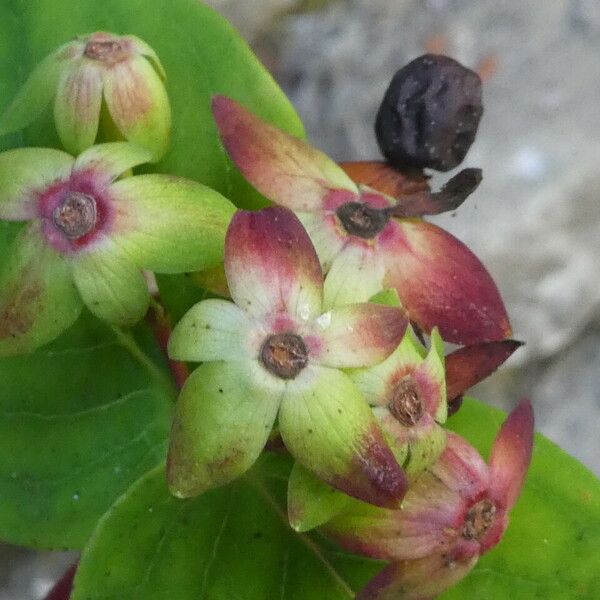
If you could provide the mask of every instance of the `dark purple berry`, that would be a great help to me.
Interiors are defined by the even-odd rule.
[[[395,74],[387,90],[377,115],[375,127],[379,147],[389,162],[397,167],[431,168],[441,171],[448,171],[461,163],[474,140],[483,111],[481,80],[477,74],[449,57],[428,54],[415,59]]]

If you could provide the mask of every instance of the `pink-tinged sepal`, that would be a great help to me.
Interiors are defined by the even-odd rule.
[[[357,594],[356,600],[433,600],[446,590],[453,586],[466,576],[477,562],[477,557],[456,561],[449,560],[442,552],[419,560],[395,562],[389,565],[369,582],[366,587]]]
[[[154,163],[166,153],[170,142],[171,120],[171,110],[169,100],[161,76],[150,62],[144,56],[132,56],[130,60],[120,62],[103,73],[104,95],[109,113],[117,128],[124,138],[151,151]]]
[[[308,235],[295,215],[289,210],[282,207],[270,207],[257,212],[238,211],[233,218],[228,230],[225,243],[225,268],[228,284],[233,300],[244,310],[257,317],[278,313],[286,313],[306,321],[319,315],[322,303],[322,273],[320,263]]]
[[[325,525],[323,531],[347,550],[377,559],[398,560],[419,559],[433,553],[444,545],[444,530],[453,526],[461,517],[460,497],[441,483],[430,472],[426,472],[412,483],[405,497],[400,510],[386,510],[355,501],[348,503],[344,510]]]
[[[315,358],[316,362],[330,367],[347,368],[369,366],[384,360],[400,343],[408,325],[408,320],[404,309],[366,303],[350,305],[343,308],[332,310],[320,316],[314,323],[312,332],[320,341]]]
[[[451,490],[465,497],[475,497],[489,487],[489,470],[486,464],[475,448],[460,436],[452,432],[448,432],[446,449],[440,458],[430,469],[432,474]]]
[[[527,400],[522,400],[520,404],[510,413],[500,430],[493,445],[489,460],[491,476],[491,491],[493,499],[506,510],[510,510],[518,498],[530,463],[533,445],[534,425],[534,417],[531,403]]]
[[[369,187],[393,198],[399,198],[406,195],[411,195],[429,191],[428,178],[418,171],[410,172],[402,172],[383,161],[352,161],[340,163],[340,166],[355,183]]]
[[[461,242],[435,225],[417,220],[397,221],[392,235],[380,241],[384,249],[387,269],[385,285],[396,289],[403,304],[412,320],[423,330],[429,332],[435,325],[439,328],[443,339],[454,343],[471,344],[504,339],[510,335],[511,329],[505,308],[495,283],[485,268],[473,253]]]
[[[368,406],[359,391],[346,374],[336,369],[314,366],[308,367],[304,375],[288,382],[279,413],[279,427],[285,445],[298,462],[331,486],[365,502],[386,507],[398,507],[409,485],[404,472],[398,464]]]
[[[329,158],[303,141],[267,123],[233,100],[224,96],[215,96],[212,105],[213,114],[223,143],[231,159],[249,182],[261,193],[269,199],[297,211],[311,211],[320,209],[324,200],[332,190],[345,190],[357,195],[357,188],[350,178]]]
[[[504,340],[467,346],[459,349],[446,356],[446,381],[448,402],[454,401],[472,387],[489,376],[511,356],[524,343],[514,340]]]
[[[359,441],[359,450],[356,454],[350,471],[340,479],[334,478],[331,483],[349,495],[368,503],[385,508],[398,508],[408,489],[409,483],[405,472],[398,463],[394,454],[391,450],[379,425],[373,422],[363,437]]]

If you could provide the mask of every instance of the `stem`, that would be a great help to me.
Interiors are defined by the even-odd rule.
[[[173,390],[173,383],[170,378],[166,377],[164,373],[141,349],[131,334],[115,326],[110,326],[117,339],[118,343],[130,353],[150,374],[154,378],[168,389]]]
[[[167,348],[169,339],[172,332],[170,320],[163,305],[156,298],[152,298],[150,308],[146,316],[146,319],[155,337],[167,360],[174,382],[178,389],[182,388],[189,374],[189,369],[185,363],[169,359]]]

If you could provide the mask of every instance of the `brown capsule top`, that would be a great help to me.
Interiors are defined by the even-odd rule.
[[[268,337],[263,344],[260,354],[260,359],[265,368],[273,374],[283,379],[293,379],[305,368],[308,363],[308,351],[302,337],[293,333],[283,333],[281,334],[274,334]]]
[[[390,412],[399,422],[408,427],[416,425],[423,415],[425,410],[416,385],[412,376],[408,375],[399,381],[394,388],[388,403],[388,408]]]
[[[91,35],[85,46],[84,54],[87,58],[109,64],[115,64],[128,58],[130,55],[127,45],[123,39],[106,34],[99,33]]]
[[[91,196],[80,192],[69,192],[65,197],[61,204],[55,208],[52,214],[52,219],[55,226],[70,240],[76,240],[84,236],[93,230],[96,224],[97,216],[96,200]]]
[[[496,506],[488,499],[484,499],[472,506],[467,513],[462,531],[462,536],[468,540],[481,540],[492,525],[496,511]]]
[[[364,203],[358,202],[349,202],[342,205],[337,209],[336,214],[344,229],[350,234],[366,239],[374,238],[377,234],[381,232],[387,223],[390,217],[385,210],[373,208]]]

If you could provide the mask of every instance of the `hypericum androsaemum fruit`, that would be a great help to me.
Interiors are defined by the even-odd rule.
[[[164,86],[165,72],[155,51],[144,41],[133,35],[120,35],[104,32],[95,32],[66,43],[44,59],[33,71],[0,119],[0,135],[24,128],[40,116],[48,104],[54,99],[54,116],[57,133],[65,149],[72,154],[78,154],[94,144],[103,122],[107,139],[125,139],[151,150],[151,162],[157,161],[163,156],[169,146],[171,123],[171,111],[168,97]]]
[[[445,430],[439,425],[446,421],[447,411],[444,366],[444,346],[438,331],[434,328],[431,339],[431,347],[424,358],[412,332],[408,331],[398,348],[385,360],[369,368],[351,370],[349,375],[365,396],[382,427],[397,457],[411,476],[415,476],[436,461],[444,449],[446,441]]]
[[[176,496],[189,497],[230,481],[249,469],[263,450],[277,417],[282,441],[297,460],[327,483],[353,496],[381,506],[398,506],[408,484],[370,408],[351,379],[339,369],[371,365],[385,359],[398,345],[408,324],[403,309],[373,304],[355,304],[323,312],[322,304],[323,282],[320,264],[310,238],[293,212],[278,206],[256,212],[239,211],[233,218],[226,237],[225,270],[233,302],[216,299],[204,300],[193,307],[176,326],[169,342],[169,355],[176,360],[203,362],[187,380],[177,404],[168,457],[167,472],[171,490]]]
[[[398,461],[404,468],[410,480],[414,480],[425,469],[438,459],[446,445],[446,433],[440,424],[445,422],[447,412],[444,370],[444,346],[437,330],[432,331],[432,344],[428,352],[420,346],[409,328],[398,348],[386,360],[367,368],[349,370],[348,374],[360,390],[371,407]],[[315,480],[311,474],[296,464],[291,473],[288,488],[288,518],[293,528],[299,531],[305,531],[321,525],[343,510],[348,497]]]
[[[462,162],[474,140],[483,111],[481,80],[475,72],[446,56],[427,54],[415,59],[395,73],[384,96],[377,115],[375,128],[378,144],[383,154],[391,164],[399,168],[415,167],[447,171],[457,166]]]
[[[310,235],[325,271],[324,302],[329,307],[366,300],[384,288],[395,288],[411,320],[428,333],[437,325],[444,340],[462,344],[471,344],[507,338],[511,331],[507,314],[496,286],[486,269],[466,246],[440,228],[416,216],[439,211],[439,205],[456,204],[476,188],[480,178],[480,172],[474,169],[461,172],[437,195],[421,190],[397,200],[364,186],[357,186],[342,169],[326,156],[306,143],[263,121],[229,98],[219,96],[213,100],[213,112],[224,144],[233,161],[251,183],[268,198],[295,211]]]
[[[0,270],[0,355],[17,354],[30,351],[54,339],[76,319],[84,304],[97,316],[113,324],[130,325],[142,318],[148,308],[149,294],[142,268],[161,273],[178,273],[216,265],[222,260],[226,227],[234,211],[232,204],[217,193],[195,182],[164,175],[142,175],[118,179],[122,173],[150,159],[150,151],[124,141],[93,146],[75,159],[63,151],[41,148],[25,148],[0,153],[0,220],[28,222],[7,250],[7,259]]]
[[[508,514],[518,499],[531,458],[533,442],[533,414],[530,402],[523,400],[504,422],[493,444],[488,465],[484,462],[478,452],[459,436],[449,431],[447,445],[439,460],[414,482],[406,495],[401,510],[384,510],[354,502],[325,526],[326,532],[348,549],[371,557],[392,560],[391,564],[375,577],[356,598],[360,600],[395,600],[399,598],[424,599],[434,598],[461,579],[473,568],[480,556],[493,548],[501,539],[508,525]]]

